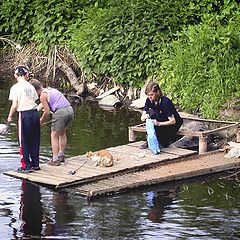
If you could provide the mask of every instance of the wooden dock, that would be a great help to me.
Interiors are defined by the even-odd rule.
[[[142,170],[137,172],[124,174],[113,177],[106,179],[101,180],[97,182],[85,184],[74,189],[75,194],[79,194],[91,198],[96,197],[102,195],[108,195],[125,192],[131,189],[166,182],[170,182],[204,175],[228,170],[238,168],[240,168],[240,159],[227,159],[223,157],[225,153],[221,152],[214,152],[203,155],[199,155],[192,157],[187,157],[181,161],[172,162],[172,163],[154,167],[146,170]]]
[[[146,149],[143,150],[138,147],[144,142],[136,142],[121,146],[106,148],[114,156],[114,165],[111,167],[106,167],[94,166],[92,160],[87,159],[83,156],[78,156],[67,159],[61,166],[50,166],[45,163],[40,165],[41,170],[27,174],[10,171],[3,173],[6,175],[26,180],[50,187],[56,190],[74,186],[73,191],[87,197],[93,197],[105,194],[124,191],[133,188],[157,183],[183,179],[221,171],[228,170],[240,167],[240,159],[228,159],[224,158],[224,153],[219,151],[214,153],[209,153],[198,155],[196,151],[171,147],[161,149],[160,155],[153,155],[150,150]],[[69,174],[70,171],[77,171],[74,175]]]
[[[184,122],[189,121],[198,122],[202,122],[208,124],[217,124],[222,125],[217,127],[216,126],[211,129],[212,130],[200,131],[191,131],[183,130],[181,126],[180,130],[176,133],[176,135],[185,136],[197,137],[199,141],[199,148],[198,150],[199,154],[207,152],[208,146],[207,147],[208,141],[208,137],[213,134],[216,133],[223,131],[228,131],[232,129],[236,129],[236,134],[237,142],[240,142],[240,123],[238,122],[222,121],[218,120],[206,119],[187,117],[182,117],[183,121]],[[130,126],[128,130],[129,134],[129,141],[133,143],[136,139],[136,133],[139,132],[146,133],[145,124],[146,123],[142,123],[135,126]]]

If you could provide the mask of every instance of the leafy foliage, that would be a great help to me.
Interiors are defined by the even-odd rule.
[[[80,0],[82,1],[68,0],[64,1],[58,0],[5,0],[0,3],[0,31],[1,35],[12,35],[15,39],[22,43],[34,42],[38,43],[39,49],[46,53],[51,48],[56,45],[63,45],[65,40],[69,38],[69,34],[68,29],[69,25],[73,24],[77,19],[81,21],[85,14],[85,9],[97,3],[97,1],[93,0]]]
[[[90,75],[94,74],[100,80],[104,75],[113,78],[115,82],[133,86],[142,86],[147,79],[153,79],[159,81],[167,95],[180,104],[183,109],[194,112],[199,112],[206,116],[217,117],[218,111],[222,103],[235,96],[240,97],[239,82],[239,58],[240,38],[238,33],[240,29],[239,22],[239,1],[229,0],[174,0],[170,1],[158,0],[68,0],[64,1],[56,0],[5,0],[0,2],[0,36],[10,35],[14,40],[24,44],[36,41],[40,50],[47,54],[56,46],[68,45],[80,63],[82,68]]]
[[[227,25],[220,25],[220,19],[216,19],[209,15],[205,17],[204,21],[200,24],[196,26],[190,26],[184,29],[179,35],[178,40],[171,42],[168,46],[168,52],[162,62],[161,69],[159,75],[160,82],[164,83],[164,89],[171,94],[173,99],[178,99],[179,104],[187,110],[203,113],[206,117],[218,117],[218,111],[224,102],[234,97],[240,97],[240,86],[239,82],[240,76],[240,39],[239,35],[240,27],[239,23],[240,19],[239,12],[232,16]]]
[[[94,73],[99,76],[102,75],[109,75],[114,77],[115,81],[137,86],[141,85],[146,78],[154,76],[161,62],[158,52],[163,51],[162,44],[169,41],[173,38],[175,32],[187,23],[196,24],[199,20],[199,9],[193,8],[190,1],[179,0],[171,1],[171,3],[164,1],[140,0],[133,0],[131,1],[123,0],[119,2],[110,1],[108,8],[89,11],[88,16],[84,24],[76,24],[72,30],[72,39],[69,43],[78,59],[88,72]]]
[[[59,0],[40,0],[42,4],[36,3],[36,15],[37,17],[34,23],[34,34],[32,40],[37,42],[42,50],[43,50],[46,54],[50,47],[57,45],[64,45],[65,40],[69,38],[69,34],[68,27],[75,22],[77,18],[81,21],[84,16],[84,9],[90,5],[94,4],[96,1],[89,1],[85,0],[83,1],[67,0],[63,1]]]
[[[21,0],[23,1],[15,0],[5,0],[0,2],[0,31],[1,35],[13,35],[14,39],[23,43],[25,43],[31,38],[33,31],[33,23],[35,16],[35,12],[34,8],[29,5],[30,0]]]

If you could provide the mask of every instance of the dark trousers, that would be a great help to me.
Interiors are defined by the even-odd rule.
[[[175,134],[180,128],[183,122],[183,121],[181,118],[175,125],[165,126],[159,126],[161,127],[155,126],[155,129],[158,141],[163,147],[168,147],[172,138]]]
[[[20,156],[21,164],[23,169],[29,169],[32,167],[38,167],[39,165],[39,159],[40,137],[40,126],[39,115],[37,110],[27,110],[29,111],[25,111],[19,112],[19,129],[18,127],[19,134]]]

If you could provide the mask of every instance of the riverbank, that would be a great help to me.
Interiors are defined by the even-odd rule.
[[[52,62],[50,67],[47,64],[46,58],[33,53],[32,47],[28,47],[30,48],[22,51],[21,55],[19,51],[11,52],[2,54],[0,61],[0,73],[3,79],[12,77],[13,69],[15,65],[22,64],[30,65],[33,76],[50,85],[59,88],[66,93],[69,93],[77,98],[80,98],[88,96],[92,100],[96,100],[96,97],[112,88],[116,87],[116,83],[110,78],[103,79],[102,83],[97,83],[95,79],[87,80],[77,68],[77,64],[72,57],[68,56],[68,52],[63,53],[66,67],[61,64],[55,64]],[[234,97],[231,101],[224,104],[220,110],[218,120],[235,121],[240,121],[240,97]],[[126,106],[129,107],[133,101],[140,100],[143,95],[143,89],[133,88],[129,86],[124,86],[118,85],[119,89],[115,93],[120,101]],[[136,110],[141,109],[142,101],[140,101],[140,106],[136,104]],[[32,56],[26,55],[28,51],[32,52]],[[39,59],[44,59],[40,63]],[[20,59],[22,63],[19,63]]]

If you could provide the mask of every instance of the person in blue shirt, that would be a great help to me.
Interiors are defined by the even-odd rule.
[[[156,82],[149,82],[146,87],[145,94],[148,96],[146,100],[143,112],[141,116],[141,120],[144,121],[149,118],[154,120],[155,129],[156,133],[160,146],[164,147],[168,147],[172,138],[182,125],[183,121],[172,102],[167,96],[164,96],[160,87]],[[143,148],[148,148],[147,143],[146,143],[140,147]]]

